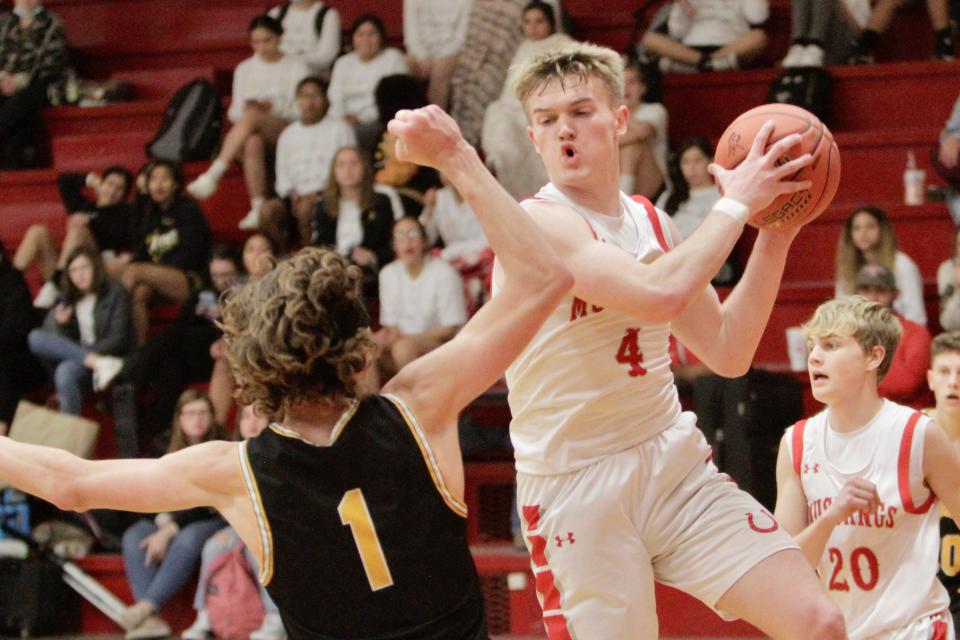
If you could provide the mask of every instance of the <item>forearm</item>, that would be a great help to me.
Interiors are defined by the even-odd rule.
[[[564,268],[554,251],[546,250],[543,236],[532,220],[489,172],[472,147],[463,142],[459,151],[443,169],[444,173],[478,217],[487,239],[507,277],[522,283],[531,291],[538,291],[551,285],[558,272]]]
[[[5,437],[0,437],[0,477],[22,491],[41,498],[65,510],[70,509],[75,500],[71,495],[70,487],[75,478],[81,477],[84,461],[60,449],[20,443]]]
[[[792,237],[785,233],[761,232],[747,265],[744,275],[722,306],[722,317],[716,342],[722,349],[721,361],[741,375],[749,369],[775,303]]]
[[[828,543],[831,534],[836,525],[825,517],[820,517],[802,531],[794,536],[804,555],[813,568],[817,568]]]

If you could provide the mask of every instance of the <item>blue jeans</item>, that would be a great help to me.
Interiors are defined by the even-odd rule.
[[[189,524],[178,532],[159,565],[145,566],[146,550],[140,547],[141,541],[156,531],[158,527],[150,520],[144,519],[137,522],[126,530],[122,539],[122,548],[127,577],[136,602],[148,601],[157,611],[178,592],[192,577],[206,540],[224,526],[223,518],[216,517]]]
[[[28,336],[29,348],[40,360],[52,376],[59,400],[61,412],[76,415],[81,413],[83,394],[92,392],[92,371],[83,364],[83,360],[92,352],[81,344],[63,336],[38,328],[31,331]]]
[[[216,559],[232,550],[240,542],[240,538],[231,527],[225,527],[215,535],[208,539],[203,548],[200,571],[200,575],[194,600],[194,608],[198,611],[204,610],[206,604],[207,585],[209,580],[209,568]],[[256,580],[266,613],[278,613],[278,609],[261,583]],[[248,565],[256,577],[259,572],[258,564],[249,549],[245,547],[244,552]]]

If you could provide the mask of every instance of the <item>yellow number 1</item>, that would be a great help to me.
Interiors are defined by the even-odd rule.
[[[338,511],[343,525],[350,527],[372,591],[376,591],[393,585],[393,580],[361,489],[357,488],[346,492],[338,506]]]

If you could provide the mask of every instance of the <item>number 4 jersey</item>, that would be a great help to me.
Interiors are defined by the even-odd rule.
[[[257,518],[265,557],[259,577],[276,603],[291,640],[373,639],[472,640],[486,638],[482,592],[467,541],[465,505],[449,491],[418,421],[397,397],[371,396],[355,402],[341,416],[326,447],[304,441],[298,433],[275,423],[241,446],[240,462]]]
[[[560,303],[506,374],[512,416],[511,431],[518,471],[535,475],[552,475],[574,471],[654,437],[679,419],[681,411],[671,370],[668,346],[670,325],[642,325],[627,312],[599,307],[588,295],[583,299],[570,295]],[[648,262],[668,251],[666,216],[647,201],[639,203],[620,193],[621,215],[617,217],[595,213],[572,202],[549,182],[535,197],[522,203],[525,208],[546,203],[562,204],[576,211],[587,222],[597,241],[615,245],[639,261]],[[693,421],[693,414],[683,414]]]
[[[843,613],[850,639],[878,638],[931,638],[936,629],[945,629],[950,617],[940,617],[948,609],[949,597],[937,578],[939,550],[939,500],[925,485],[922,469],[924,434],[931,420],[914,410],[885,400],[881,409],[864,431],[846,435],[830,433],[826,410],[787,429],[787,440],[794,471],[799,475],[808,508],[808,522],[812,522],[825,513],[850,478],[859,476],[876,485],[881,503],[875,512],[856,512],[833,530],[818,567],[819,577]],[[828,458],[828,438],[856,437],[858,464]],[[919,631],[917,626],[924,626],[930,631]]]

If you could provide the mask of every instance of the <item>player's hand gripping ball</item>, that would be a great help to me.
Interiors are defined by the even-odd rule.
[[[812,184],[809,189],[779,196],[768,206],[750,217],[748,224],[758,228],[772,228],[803,225],[818,217],[829,205],[836,193],[839,184],[841,169],[839,153],[831,132],[817,117],[802,108],[785,104],[766,104],[752,109],[740,115],[724,132],[717,146],[714,161],[728,170],[738,165],[748,153],[759,129],[769,120],[774,120],[775,126],[767,147],[788,135],[796,133],[802,136],[801,142],[793,147],[777,162],[778,166],[805,153],[809,153],[814,157],[811,163],[785,180],[810,180]]]

